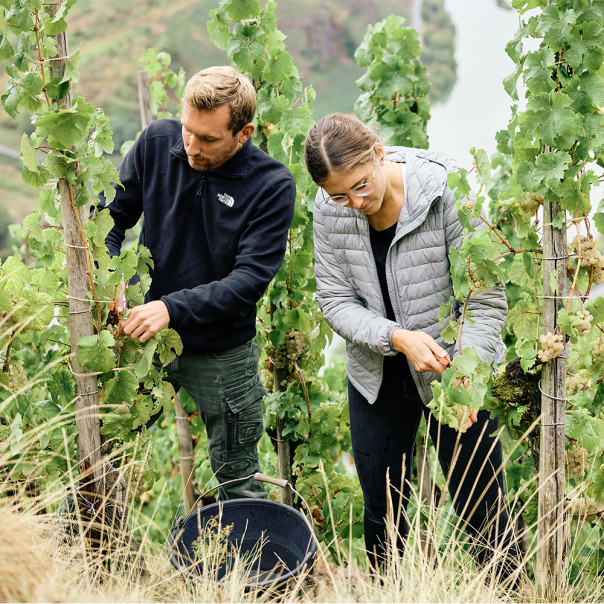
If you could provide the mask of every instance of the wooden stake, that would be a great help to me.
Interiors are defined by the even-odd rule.
[[[565,500],[565,394],[566,360],[564,356],[559,356],[546,363],[543,369],[541,383],[541,430],[539,478],[538,525],[537,580],[541,591],[547,600],[554,601],[563,583],[563,567],[566,545],[565,532],[566,516],[564,512]],[[556,219],[561,209],[559,204],[545,201],[544,205],[543,222],[543,267],[544,289],[542,333],[554,332],[557,326],[557,314],[568,294],[567,279],[567,249],[565,225],[560,229],[553,227],[552,220]]]
[[[104,495],[103,472],[100,448],[101,444],[98,390],[97,375],[91,375],[87,368],[79,364],[77,358],[77,344],[81,338],[94,333],[91,305],[88,301],[89,284],[87,250],[80,225],[84,224],[85,219],[82,207],[76,207],[73,203],[73,197],[77,194],[65,179],[59,179],[60,200],[65,243],[68,284],[70,341],[71,350],[70,361],[76,386],[75,420],[78,431],[78,450],[81,494],[92,504]],[[58,57],[69,56],[67,32],[56,35]],[[50,61],[51,76],[62,78],[65,68],[65,61]],[[71,89],[58,104],[66,108],[71,108]],[[58,12],[61,2],[45,7],[52,16]]]
[[[276,422],[277,448],[279,471],[279,477],[293,484],[293,479],[291,463],[291,445],[289,437],[283,434],[284,427],[287,416],[280,418],[277,413]],[[281,386],[281,381],[287,378],[287,368],[274,368],[273,373],[274,384],[275,390],[285,390],[286,387]],[[281,502],[292,507],[293,504],[293,496],[290,488],[283,488],[281,491]]]
[[[180,396],[178,393],[174,399],[174,405],[176,420],[177,435],[179,444],[179,456],[185,513],[188,514],[199,497],[199,492],[195,478],[192,457],[193,459],[193,443],[190,428],[189,420],[187,414],[180,404]],[[199,507],[204,504],[200,500]]]
[[[138,85],[139,105],[141,118],[142,128],[146,128],[151,121],[153,121],[153,117],[151,107],[150,82],[150,77],[147,70],[140,70],[138,73]]]

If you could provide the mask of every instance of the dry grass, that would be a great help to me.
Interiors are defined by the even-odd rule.
[[[76,537],[68,537],[56,513],[66,494],[60,483],[46,485],[41,492],[25,479],[16,483],[8,479],[5,470],[12,452],[0,445],[0,601],[17,602],[296,602],[498,602],[545,602],[525,572],[533,562],[539,543],[531,542],[518,575],[518,585],[512,589],[501,586],[496,563],[502,552],[492,552],[492,561],[479,570],[468,553],[468,539],[460,528],[460,520],[447,508],[426,507],[415,492],[409,509],[422,509],[410,519],[410,534],[406,552],[402,561],[395,552],[382,576],[376,576],[357,562],[366,560],[363,553],[330,544],[339,550],[333,558],[321,545],[312,573],[300,577],[281,591],[245,591],[246,573],[233,573],[223,585],[202,580],[188,581],[169,563],[166,543],[157,545],[149,536],[158,530],[168,538],[169,529],[158,526],[130,502],[128,527],[113,540],[113,549],[108,553],[90,553],[82,539],[84,521],[78,516]],[[604,602],[604,578],[584,574],[575,583],[565,580],[555,598],[559,602]],[[19,456],[43,473],[48,454],[42,460],[37,453],[42,430],[56,430],[73,418],[57,417],[43,428],[25,433],[25,440],[19,444]],[[567,558],[570,577],[570,563],[579,561],[584,553],[571,549]],[[43,370],[21,389],[32,387],[44,378]],[[132,549],[131,534],[142,535],[138,549]],[[67,481],[74,484],[76,471],[70,467]],[[389,533],[395,534],[395,521],[389,520]],[[0,404],[0,415],[10,402],[10,398]],[[114,451],[116,457],[128,452]]]
[[[320,549],[312,575],[302,576],[284,590],[245,593],[245,575],[234,575],[224,584],[185,580],[169,563],[165,547],[154,545],[145,536],[138,554],[132,555],[132,551],[116,549],[105,557],[87,555],[80,539],[66,540],[59,529],[55,515],[35,515],[36,505],[27,505],[28,511],[22,511],[14,504],[22,498],[18,496],[12,501],[1,499],[0,519],[0,600],[26,602],[48,601],[119,602],[335,602],[537,602],[544,601],[531,582],[523,578],[515,590],[504,589],[497,579],[494,564],[477,571],[464,546],[464,539],[452,539],[441,514],[428,515],[428,528],[433,534],[432,554],[427,556],[419,545],[420,530],[427,528],[412,518],[409,546],[403,559],[394,556],[383,576],[377,577],[355,563],[346,564],[351,552],[340,551],[343,565],[335,565],[324,550]],[[604,600],[604,584],[593,581],[589,584],[566,584],[556,600],[562,602],[600,602]],[[130,524],[149,523],[148,518],[134,514]],[[118,562],[130,559],[128,565]]]

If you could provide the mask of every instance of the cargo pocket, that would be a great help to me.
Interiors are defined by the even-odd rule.
[[[226,405],[227,419],[227,450],[232,450],[244,445],[257,442],[263,434],[263,418],[262,399],[266,391],[260,381],[259,375],[255,373],[252,377],[234,387],[228,387],[224,389],[224,397]]]

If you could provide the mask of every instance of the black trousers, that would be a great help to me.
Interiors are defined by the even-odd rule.
[[[475,557],[479,564],[486,563],[493,548],[509,552],[500,565],[501,578],[505,578],[518,567],[516,542],[504,504],[504,488],[502,472],[502,450],[500,442],[490,436],[497,429],[497,420],[490,419],[488,410],[479,412],[478,422],[462,434],[438,422],[423,404],[409,373],[408,378],[400,380],[398,389],[383,388],[372,406],[349,382],[349,408],[353,454],[364,498],[364,529],[365,543],[371,564],[378,569],[386,559],[386,536],[387,492],[392,499],[395,521],[399,515],[397,548],[403,554],[409,528],[402,510],[406,510],[410,494],[412,466],[415,442],[422,415],[426,417],[429,433],[436,447],[439,461],[445,476],[456,513],[461,517],[465,530],[473,537]]]

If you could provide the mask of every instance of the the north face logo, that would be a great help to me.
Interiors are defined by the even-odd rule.
[[[234,198],[231,196],[227,194],[223,193],[218,193],[217,197],[219,201],[228,206],[231,207],[234,205]]]

